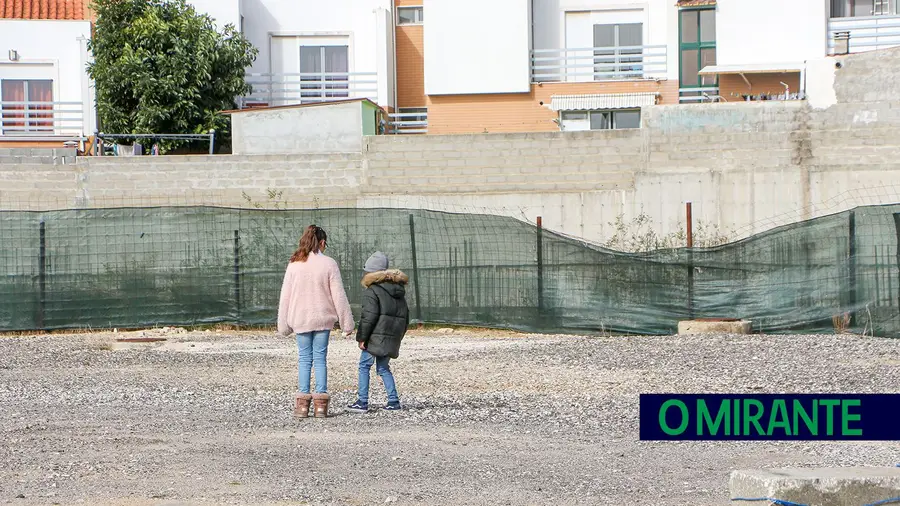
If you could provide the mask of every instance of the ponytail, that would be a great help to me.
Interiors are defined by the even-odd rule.
[[[319,253],[319,246],[322,241],[327,241],[327,234],[323,229],[315,225],[310,225],[306,230],[301,238],[300,237],[298,248],[290,258],[290,262],[305,262],[311,253]]]

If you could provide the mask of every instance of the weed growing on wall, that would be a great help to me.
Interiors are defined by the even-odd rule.
[[[642,211],[629,221],[625,220],[624,214],[617,215],[615,221],[608,223],[614,230],[613,235],[602,245],[610,249],[628,252],[644,252],[656,250],[678,248],[686,246],[686,232],[684,224],[680,223],[678,231],[665,235],[657,233],[653,228],[653,222],[650,216]],[[693,240],[694,247],[715,247],[730,242],[732,234],[722,232],[717,225],[697,220],[694,227]]]

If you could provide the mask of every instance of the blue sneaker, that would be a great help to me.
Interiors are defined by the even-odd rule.
[[[368,403],[358,400],[347,407],[347,410],[354,413],[366,413],[368,410]]]
[[[395,401],[393,402],[388,402],[384,409],[390,411],[402,410],[401,405],[399,401]]]

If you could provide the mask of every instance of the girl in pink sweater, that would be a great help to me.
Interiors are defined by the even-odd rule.
[[[327,244],[327,233],[321,228],[311,224],[300,239],[298,248],[291,258],[285,274],[280,296],[278,315],[278,334],[283,335],[296,334],[299,355],[298,362],[298,380],[299,392],[295,398],[295,417],[304,418],[309,415],[310,400],[314,405],[315,417],[326,417],[330,400],[327,390],[327,351],[331,329],[337,320],[344,335],[348,335],[354,330],[354,321],[337,262],[323,254]],[[313,365],[315,372],[315,395],[310,394],[310,378]]]

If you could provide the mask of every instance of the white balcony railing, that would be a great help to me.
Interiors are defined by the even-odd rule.
[[[0,101],[0,137],[7,138],[15,138],[27,137],[29,141],[41,138],[51,138],[55,139],[61,137],[84,138],[84,117],[83,104],[79,102]]]
[[[716,102],[723,101],[719,94],[719,87],[714,87],[707,86],[703,87],[684,87],[679,89],[679,103],[699,103]]]
[[[388,133],[397,134],[422,134],[427,133],[427,128],[428,124],[427,117],[427,112],[416,112],[414,113],[393,113],[389,115],[390,119],[390,128]]]
[[[290,105],[357,98],[368,98],[373,100],[377,99],[377,73],[358,72],[356,73],[296,73],[274,74],[248,74],[244,80],[253,87],[251,93],[238,99],[239,109],[257,106],[269,106]]]
[[[849,33],[849,52],[854,53],[900,46],[900,15],[887,16],[855,17],[830,18],[828,25],[828,40],[829,54],[835,54],[836,42],[835,35],[844,32]]]
[[[649,45],[647,46],[633,46],[551,49],[537,49],[532,51],[532,82],[588,82],[595,81],[649,79],[666,78],[667,68],[667,45]]]

